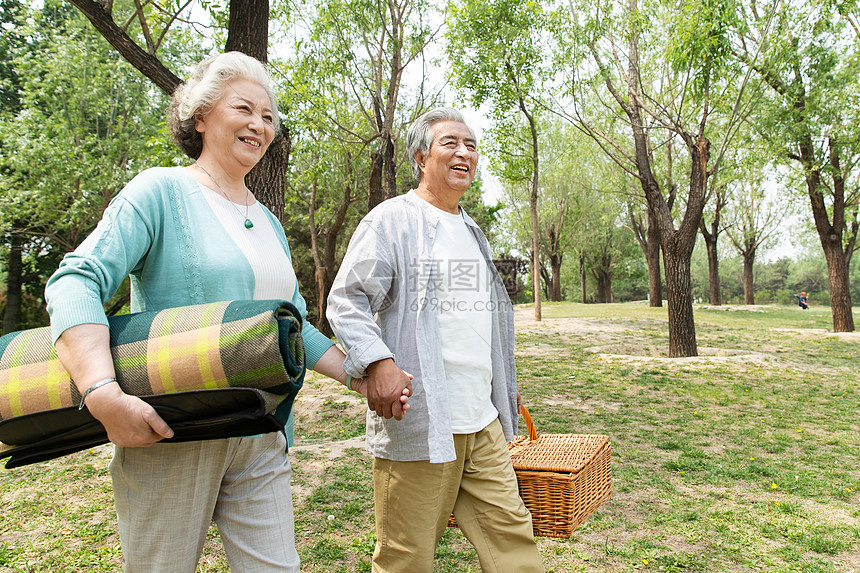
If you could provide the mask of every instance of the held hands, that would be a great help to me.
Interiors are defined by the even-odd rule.
[[[397,420],[401,420],[405,412],[409,407],[407,401],[412,392],[412,382],[413,376],[400,369],[390,357],[373,363],[367,367],[367,378],[353,381],[354,388],[366,396],[368,400],[368,408],[376,412],[379,416],[389,419],[393,417]]]
[[[359,393],[366,398],[368,394],[368,378],[351,378],[350,389]],[[400,399],[401,405],[402,403],[404,412],[409,409],[408,400],[411,393],[409,388],[404,388]],[[409,375],[411,380],[412,376],[413,375]]]
[[[112,383],[91,392],[86,399],[86,409],[105,427],[109,440],[117,446],[128,447],[147,447],[163,439],[172,437],[174,432],[151,406],[137,397],[124,393],[117,384]]]

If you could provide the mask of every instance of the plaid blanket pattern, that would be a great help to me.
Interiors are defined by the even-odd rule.
[[[110,317],[110,343],[118,382],[125,392],[140,396],[194,390],[234,387],[255,388],[286,397],[298,392],[304,377],[304,348],[301,337],[301,316],[292,304],[282,301],[230,301]],[[79,405],[80,394],[59,362],[51,340],[50,329],[46,327],[8,334],[0,338],[0,421],[30,413]]]

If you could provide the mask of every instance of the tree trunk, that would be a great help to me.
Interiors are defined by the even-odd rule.
[[[854,332],[853,312],[850,291],[848,262],[852,253],[846,254],[843,248],[843,235],[845,224],[845,180],[839,164],[839,147],[833,140],[829,140],[829,146],[833,195],[832,224],[823,195],[820,173],[817,169],[806,176],[806,181],[816,228],[828,268],[829,293],[834,332]],[[814,148],[811,136],[806,137],[800,147],[804,165],[810,165],[814,156]]]
[[[561,289],[561,267],[563,258],[563,254],[557,253],[550,256],[551,274],[551,284],[548,298],[550,301],[559,302],[562,300]]]
[[[828,267],[829,293],[834,332],[854,332],[853,310],[850,295],[848,264],[850,257],[843,249],[843,233],[846,226],[845,214],[846,204],[846,181],[840,165],[841,144],[832,138],[828,138],[828,155],[831,169],[833,202],[830,211],[825,201],[820,169],[816,157],[816,145],[809,126],[806,122],[806,88],[802,83],[803,74],[797,65],[793,70],[795,81],[790,94],[780,89],[781,85],[769,81],[776,91],[790,99],[799,129],[798,141],[799,159],[805,171],[805,179],[815,225]],[[766,82],[772,76],[764,75]],[[853,237],[850,242],[853,249]]]
[[[238,51],[255,58],[263,63],[267,63],[269,7],[269,0],[231,0],[229,8],[228,35],[225,45],[225,51]]]
[[[540,268],[541,277],[542,281],[541,281],[543,292],[543,297],[547,300],[551,300],[550,290],[552,283],[552,278],[550,273],[543,264]]]
[[[317,266],[314,273],[315,285],[315,291],[317,295],[316,308],[318,315],[316,327],[321,332],[327,336],[331,336],[332,332],[327,320],[326,315],[327,302],[325,294],[327,291],[327,275],[326,268]]]
[[[283,222],[285,206],[286,172],[289,162],[291,147],[290,132],[285,126],[273,141],[269,148],[260,161],[246,176],[246,183],[248,187],[254,194],[256,199],[270,210],[277,217],[279,221]]]
[[[537,129],[535,119],[527,110],[523,97],[520,96],[519,101],[520,109],[528,120],[530,128],[532,143],[532,177],[529,200],[530,214],[532,230],[532,275],[534,298],[534,315],[536,321],[542,321],[542,313],[540,287],[540,269],[539,256],[540,234],[538,216],[539,164]]]
[[[707,169],[710,142],[704,136],[699,136],[693,143],[688,145],[691,157],[690,188],[685,216],[678,231],[673,230],[671,215],[665,203],[661,204],[662,196],[654,192],[656,187],[645,190],[649,195],[649,208],[660,208],[657,219],[661,221],[661,238],[666,277],[668,308],[669,338],[669,357],[685,357],[698,356],[692,300],[690,264],[693,249],[701,220],[707,182]]]
[[[690,259],[700,224],[706,196],[710,142],[704,135],[706,116],[702,117],[698,135],[694,136],[683,130],[678,130],[690,154],[690,183],[685,212],[680,227],[675,231],[671,208],[663,194],[652,168],[652,150],[642,116],[639,76],[638,33],[633,32],[628,39],[628,52],[627,100],[617,97],[630,120],[635,152],[634,157],[641,185],[647,201],[648,209],[658,226],[665,267],[667,288],[669,335],[669,357],[697,356],[697,352],[690,277]],[[628,8],[631,15],[638,11],[636,0],[628,0]],[[669,196],[674,200],[674,193]]]
[[[395,146],[391,138],[390,133],[386,133],[385,137],[386,143],[384,147],[384,199],[389,199],[395,197],[397,192],[396,185],[396,169]]]
[[[648,298],[650,307],[662,307],[662,281],[660,269],[660,244],[658,223],[651,210],[647,209],[647,225],[642,222],[641,215],[633,213],[632,207],[629,211],[629,217],[634,234],[643,252],[647,264],[649,293]]]
[[[367,212],[369,212],[384,200],[383,181],[383,168],[384,156],[380,149],[376,152],[371,154],[371,162],[369,174],[367,208]]]
[[[559,302],[562,300],[561,289],[561,268],[564,254],[561,248],[561,238],[555,224],[551,224],[547,232],[548,238],[547,244],[549,251],[549,261],[551,270],[551,274],[550,278],[547,282],[547,297],[549,301]],[[561,228],[563,221],[563,213],[564,209],[560,209],[559,215],[558,228]]]
[[[597,281],[597,303],[606,303],[611,302],[611,277],[602,267],[595,270],[595,277]]]
[[[3,333],[7,334],[18,330],[20,317],[22,285],[23,281],[22,240],[21,236],[13,233],[10,237],[10,247],[7,265],[7,280],[6,303],[3,320]]]
[[[581,292],[581,303],[586,305],[587,299],[587,294],[586,289],[587,279],[585,263],[585,259],[584,255],[580,254],[579,261],[580,270]]]
[[[849,270],[840,235],[836,241],[829,237],[820,237],[827,264],[829,285],[829,295],[834,332],[854,332],[854,324],[852,306],[849,285]]]
[[[308,217],[311,240],[311,248],[315,267],[314,272],[317,318],[316,325],[317,329],[326,336],[331,337],[333,333],[326,316],[327,300],[336,272],[336,258],[338,250],[338,236],[344,225],[350,206],[354,201],[351,187],[347,187],[339,205],[330,224],[320,230],[317,229],[317,218],[316,201],[318,184],[315,179],[311,188],[311,196],[309,204]],[[319,236],[325,237],[323,244],[320,248]],[[350,167],[350,177],[352,172]]]
[[[672,248],[664,250],[664,258],[668,301],[669,351],[669,357],[689,357],[698,355],[692,301],[690,266],[690,254],[675,252]]]
[[[316,281],[317,295],[317,305],[319,316],[316,326],[320,332],[329,337],[333,336],[333,332],[326,316],[327,304],[327,298],[334,280],[336,264],[335,257],[336,250],[337,232],[332,236],[327,233],[324,248],[323,267],[320,278],[315,276]]]
[[[703,229],[702,235],[705,242],[707,254],[709,274],[709,303],[714,306],[721,306],[721,299],[718,254],[717,250],[718,236],[716,233],[708,233]]]
[[[390,59],[387,69],[383,69],[384,59],[376,59],[375,68],[376,90],[373,96],[373,126],[380,139],[379,147],[373,157],[370,176],[368,199],[368,211],[386,199],[396,196],[396,173],[397,167],[394,141],[395,117],[399,95],[399,89],[403,72],[403,53],[405,26],[406,2],[402,5],[389,1],[387,5],[390,19],[390,27],[384,25]],[[387,81],[387,88],[384,95],[381,91],[383,76]]]
[[[538,222],[536,198],[536,193],[533,192],[530,198],[530,207],[531,221],[533,233],[532,240],[532,279],[534,310],[534,316],[536,321],[542,321],[542,310],[540,284],[539,240],[538,231]]]
[[[647,242],[645,250],[646,261],[648,269],[649,291],[649,307],[662,307],[663,290],[660,260],[660,250],[659,228],[655,218],[649,209],[648,217],[649,221],[647,232]]]
[[[754,271],[753,273],[756,250],[755,248],[751,248],[744,251],[743,256],[743,276],[744,298],[744,305],[755,305],[754,294]]]

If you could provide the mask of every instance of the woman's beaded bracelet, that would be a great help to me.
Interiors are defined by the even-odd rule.
[[[81,402],[80,400],[79,410],[83,410],[87,396],[93,391],[112,382],[116,382],[116,377],[110,377],[97,382],[85,389],[81,396]]]

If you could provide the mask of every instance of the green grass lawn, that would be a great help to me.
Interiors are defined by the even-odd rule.
[[[532,322],[532,308],[518,308],[517,359],[521,392],[541,433],[592,433],[609,435],[613,450],[613,496],[567,539],[538,538],[548,572],[670,571],[855,573],[860,566],[860,334],[832,335],[829,308],[765,307],[696,308],[699,358],[668,359],[666,310],[639,304],[544,304],[542,323]],[[360,446],[363,405],[341,386],[310,376],[295,434],[303,445],[291,453],[296,503],[296,531],[304,572],[367,572],[374,541],[369,458]],[[107,472],[110,450],[104,447],[49,462],[0,472],[0,571],[121,571],[121,558]],[[449,530],[437,550],[436,572],[480,572],[474,551],[458,530]],[[228,572],[214,525],[199,570]]]

